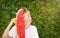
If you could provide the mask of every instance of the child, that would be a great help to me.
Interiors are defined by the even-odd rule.
[[[38,33],[36,27],[31,25],[32,19],[30,14],[30,11],[27,8],[22,8],[18,10],[18,12],[16,13],[16,18],[13,18],[10,23],[7,27],[2,36],[2,38],[8,38],[11,37],[11,38],[21,38],[21,36],[19,35],[18,31],[22,31],[17,29],[18,28],[17,25],[18,25],[18,21],[17,20],[19,13],[21,13],[22,10],[24,10],[23,15],[22,14],[20,16],[23,16],[24,19],[24,23],[25,25],[24,26],[25,26],[25,33],[24,34],[25,34],[25,37],[22,38],[39,38]],[[12,25],[13,25],[14,22],[15,25],[11,28]],[[23,34],[22,35],[23,36]],[[11,29],[10,28],[11,28]],[[23,28],[22,28],[23,29]],[[23,32],[22,32],[23,33]]]

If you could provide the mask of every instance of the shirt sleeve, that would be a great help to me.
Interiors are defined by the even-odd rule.
[[[38,34],[37,29],[34,25],[32,28],[32,38],[39,38]]]
[[[13,26],[9,32],[9,37],[13,37],[16,33],[15,30],[15,26]]]

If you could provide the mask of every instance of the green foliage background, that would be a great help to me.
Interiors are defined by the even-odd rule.
[[[32,18],[32,25],[35,25],[37,27],[39,36],[41,38],[60,38],[60,0],[0,0],[0,36],[1,38],[2,34],[9,23],[12,17],[13,19],[15,17],[15,13],[18,12],[16,11],[22,7],[26,7],[26,8],[30,9]]]

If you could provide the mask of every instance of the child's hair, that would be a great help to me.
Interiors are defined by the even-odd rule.
[[[24,7],[20,8],[24,10],[24,13],[30,10]]]

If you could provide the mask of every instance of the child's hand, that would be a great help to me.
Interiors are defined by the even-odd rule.
[[[10,23],[13,24],[14,23],[15,25],[16,21],[16,18],[12,18]]]

